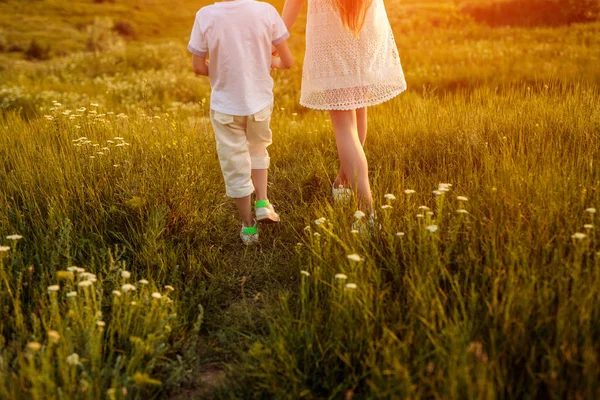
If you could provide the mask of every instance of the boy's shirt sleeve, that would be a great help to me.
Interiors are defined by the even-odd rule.
[[[273,46],[277,46],[289,38],[290,34],[284,22],[275,8],[271,7],[272,32],[272,42]]]
[[[206,57],[208,53],[208,46],[206,37],[205,32],[202,28],[201,10],[196,15],[188,46],[188,51],[193,54],[200,57]]]

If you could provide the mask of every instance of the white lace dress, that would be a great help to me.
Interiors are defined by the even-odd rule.
[[[358,37],[344,27],[340,17],[329,0],[309,0],[306,34],[306,51],[303,70],[301,104],[306,107],[319,110],[350,110],[378,104],[391,99],[406,90],[406,84],[398,52],[383,0],[373,0],[373,4],[368,12],[364,26]]]

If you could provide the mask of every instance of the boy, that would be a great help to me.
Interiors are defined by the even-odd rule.
[[[247,246],[258,242],[258,223],[277,223],[280,219],[267,198],[267,180],[270,161],[267,148],[272,142],[270,123],[273,106],[273,80],[270,74],[271,69],[290,69],[294,60],[287,43],[289,32],[275,8],[268,3],[251,0],[226,0],[203,8],[197,13],[188,48],[193,55],[192,61],[194,72],[199,75],[209,76],[212,88],[210,116],[216,138],[217,150],[228,196],[233,198],[242,220],[241,239]],[[252,215],[251,194],[256,191],[256,222]],[[272,57],[273,47],[277,50],[279,57]],[[205,58],[210,54],[210,63]]]

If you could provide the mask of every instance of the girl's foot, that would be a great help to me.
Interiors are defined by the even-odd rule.
[[[243,243],[248,246],[257,244],[259,240],[258,227],[257,223],[255,222],[254,226],[250,227],[246,227],[243,223],[242,228],[240,233],[240,237]]]
[[[375,214],[371,214],[365,222],[364,218],[359,220],[355,220],[352,225],[352,231],[358,231],[358,234],[363,237],[370,237],[374,236],[375,232],[382,229],[382,225],[378,222]]]
[[[340,185],[336,187],[334,182],[334,184],[332,187],[332,197],[333,195],[334,202],[346,202],[350,201],[352,197],[352,193],[351,189],[347,188],[346,188],[342,185]]]
[[[268,200],[258,200],[255,204],[255,208],[256,218],[258,222],[263,223],[271,224],[280,222],[280,217],[275,211],[273,207]]]

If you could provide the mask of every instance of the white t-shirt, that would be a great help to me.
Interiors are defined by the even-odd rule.
[[[209,75],[212,89],[211,108],[220,113],[239,116],[251,116],[273,104],[273,80],[271,76],[271,59],[272,47],[281,43],[289,37],[289,33],[277,10],[271,4],[250,0],[236,0],[219,2],[201,9],[197,12],[188,48],[191,53],[203,57],[210,55]]]

